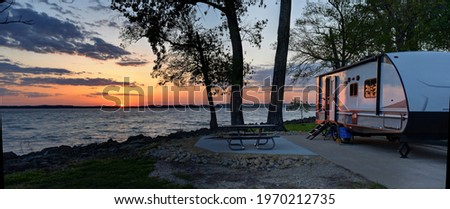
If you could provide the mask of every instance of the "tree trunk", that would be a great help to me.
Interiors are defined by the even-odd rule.
[[[242,110],[242,98],[243,76],[244,67],[243,64],[243,57],[242,38],[241,40],[239,25],[237,17],[235,4],[234,0],[226,0],[225,3],[227,20],[232,46],[233,57],[231,81],[232,86],[231,99],[231,125],[237,125],[244,124],[244,120]]]
[[[215,106],[211,90],[212,90],[211,82],[210,81],[208,75],[204,73],[204,77],[206,88],[207,97],[210,111],[210,128],[211,130],[219,128],[218,127],[217,118]]]
[[[277,130],[285,130],[283,119],[283,111],[284,91],[286,71],[288,50],[289,40],[290,24],[291,10],[291,0],[281,0],[280,9],[277,43],[273,76],[271,96],[271,102],[269,108],[267,123],[278,125]]]
[[[203,47],[201,43],[201,39],[198,33],[196,33],[195,40],[196,44],[196,48],[200,56],[200,61],[202,66],[201,69],[202,74],[204,79],[204,83],[206,87],[207,98],[210,111],[210,128],[211,130],[219,128],[218,127],[217,119],[214,101],[213,99],[211,89],[212,91],[212,83],[208,74],[210,72],[209,63],[205,57],[204,51]]]

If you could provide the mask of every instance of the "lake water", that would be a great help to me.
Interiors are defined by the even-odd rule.
[[[44,148],[63,145],[73,146],[105,141],[112,139],[120,142],[126,140],[128,137],[141,134],[154,137],[160,135],[167,135],[182,130],[188,131],[203,128],[208,128],[210,116],[208,111],[202,108],[188,109],[185,111],[180,111],[176,109],[170,109],[162,111],[157,111],[132,109],[128,112],[122,111],[105,111],[95,108],[71,108],[65,109],[61,108],[49,109],[30,108],[26,109],[0,109],[2,119],[4,152],[12,151],[19,155],[41,150]],[[245,123],[258,123],[265,122],[267,117],[267,108],[245,108],[244,113]],[[217,112],[217,116],[219,125],[230,125],[230,114],[228,110],[223,108]],[[300,111],[288,111],[284,110],[284,120],[300,119],[302,115]],[[309,117],[314,116],[315,111],[303,112],[303,117]]]

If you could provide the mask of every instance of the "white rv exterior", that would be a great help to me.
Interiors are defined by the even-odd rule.
[[[375,135],[398,136],[403,138],[428,139],[448,139],[448,130],[450,91],[450,52],[398,52],[396,53],[389,53],[364,60],[358,63],[318,76],[317,80],[316,123],[332,122],[345,127],[355,135]]]

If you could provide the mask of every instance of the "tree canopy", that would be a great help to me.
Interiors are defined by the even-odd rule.
[[[156,51],[157,56],[156,63],[151,73],[152,77],[160,79],[159,85],[163,85],[167,82],[172,82],[176,85],[182,86],[192,84],[200,84],[225,86],[230,83],[231,63],[231,55],[228,47],[225,47],[219,31],[216,27],[208,29],[197,23],[196,10],[191,10],[191,12],[179,17],[179,20],[173,24],[171,28],[167,31],[169,35],[164,36],[162,41],[163,53]],[[144,25],[138,24],[131,24],[123,30],[121,36],[124,41],[131,41],[140,39],[143,35],[141,33],[147,29]],[[206,82],[204,73],[208,78]]]
[[[450,46],[448,40],[450,36],[449,15],[450,5],[449,1],[431,0],[432,1],[410,0],[401,1],[395,0],[368,0],[363,12],[370,13],[374,19],[374,27],[380,32],[375,36],[371,37],[375,42],[381,52],[402,51],[433,50],[449,50]]]
[[[341,0],[328,0],[328,2],[308,2],[303,12],[303,17],[296,20],[295,26],[292,30],[292,35],[290,45],[290,50],[294,52],[294,56],[290,59],[293,61],[291,68],[295,73],[295,77],[301,77],[314,75],[317,67],[322,68],[339,68],[348,64],[358,59],[365,54],[369,52],[368,48],[372,43],[368,38],[373,31],[370,27],[371,24],[369,14],[363,13],[361,7],[349,4],[349,1]]]
[[[393,0],[368,0],[361,3],[353,3],[347,0],[329,0],[325,2],[309,2],[303,11],[303,17],[296,20],[296,24],[292,31],[290,49],[295,53],[291,60],[291,67],[294,77],[303,77],[313,75],[323,69],[336,69],[358,61],[362,58],[376,54],[399,51],[436,50],[450,50],[450,30],[449,17],[450,5],[449,1],[440,1],[436,0],[426,1],[407,0],[403,1]]]
[[[165,44],[168,42],[168,37],[178,33],[184,33],[184,31],[177,30],[173,30],[181,19],[185,18],[191,14],[193,10],[198,9],[198,5],[202,4],[220,12],[223,18],[222,24],[219,28],[224,35],[224,30],[227,29],[231,41],[232,57],[232,66],[230,75],[230,79],[232,87],[231,100],[232,105],[231,118],[231,124],[243,124],[244,122],[242,111],[242,88],[244,84],[244,63],[241,32],[249,32],[250,36],[247,36],[251,42],[257,45],[261,42],[261,37],[260,33],[265,24],[265,21],[258,21],[252,29],[245,29],[240,27],[241,17],[246,14],[249,6],[256,5],[263,6],[263,0],[228,0],[220,1],[198,0],[183,0],[179,1],[156,1],[138,2],[112,1],[112,8],[119,11],[133,24],[139,25],[140,30],[132,34],[131,39],[147,38],[154,53],[157,57],[154,70],[163,67],[158,61],[163,59],[167,51]]]

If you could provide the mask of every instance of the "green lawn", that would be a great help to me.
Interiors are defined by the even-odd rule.
[[[289,131],[293,131],[308,132],[312,130],[316,125],[315,123],[302,123],[300,124],[285,124],[285,128]]]
[[[99,189],[106,188],[104,189],[113,188],[121,189],[128,188],[184,188],[182,187],[160,179],[148,177],[149,173],[153,170],[154,161],[150,159],[137,158],[139,159],[108,159],[87,161],[58,171],[45,171],[41,170],[33,171],[29,171],[6,175],[5,180],[6,188],[62,188],[85,189],[94,188]]]

